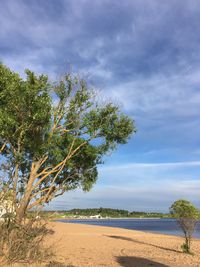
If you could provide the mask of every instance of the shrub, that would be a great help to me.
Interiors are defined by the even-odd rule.
[[[193,204],[186,200],[178,200],[174,202],[170,208],[170,212],[174,218],[176,218],[178,223],[184,234],[185,239],[185,243],[181,246],[183,252],[191,254],[191,250],[190,249],[191,245],[192,237],[193,234],[200,217],[200,212]]]
[[[5,220],[1,222],[0,227],[1,234],[0,239],[0,248],[1,258],[2,264],[11,264],[16,262],[21,263],[26,263],[41,262],[52,256],[52,252],[51,248],[44,247],[44,240],[46,236],[53,233],[53,231],[47,228],[46,222],[42,221],[41,220],[37,221],[33,219],[32,220],[28,220],[23,224],[17,224],[14,220],[6,218]]]

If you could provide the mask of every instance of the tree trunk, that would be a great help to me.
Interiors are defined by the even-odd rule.
[[[190,253],[190,237],[186,237],[186,244],[185,242],[186,246],[186,252],[189,253]]]
[[[17,223],[21,224],[23,220],[25,217],[27,210],[27,208],[30,202],[31,198],[31,196],[33,188],[33,184],[36,178],[36,175],[38,170],[40,166],[39,162],[33,162],[31,168],[30,176],[26,187],[24,195],[21,200],[19,206],[16,211],[16,219]]]
[[[16,212],[16,222],[19,224],[21,224],[23,220],[25,217],[25,216],[29,202],[28,199],[23,199],[20,203],[20,205]]]

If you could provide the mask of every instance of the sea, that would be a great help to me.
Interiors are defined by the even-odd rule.
[[[142,219],[129,218],[127,219],[75,219],[77,220],[69,219],[71,220],[63,219],[56,220],[58,221],[66,223],[71,223],[82,224],[93,225],[110,227],[114,227],[127,229],[132,230],[136,230],[148,232],[166,234],[170,235],[183,236],[183,234],[176,220],[172,219],[149,219],[151,218],[146,219],[142,218]],[[198,224],[195,231],[193,235],[193,237],[200,238],[200,223],[198,223]]]

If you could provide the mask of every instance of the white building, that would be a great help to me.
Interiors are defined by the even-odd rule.
[[[95,215],[90,216],[91,219],[101,219],[103,217],[99,214]]]

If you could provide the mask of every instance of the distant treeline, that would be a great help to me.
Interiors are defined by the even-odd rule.
[[[58,217],[62,216],[71,217],[79,217],[83,216],[84,217],[88,217],[96,215],[99,215],[104,218],[108,217],[115,218],[163,218],[167,218],[171,216],[168,214],[161,213],[155,212],[144,212],[134,211],[130,212],[127,210],[120,209],[104,208],[100,208],[78,209],[74,209],[66,211],[44,211],[43,213],[47,215],[48,214],[49,215],[53,214]]]
[[[82,216],[91,216],[99,214],[103,217],[116,217],[114,218],[121,217],[162,217],[168,215],[166,214],[154,212],[142,212],[134,211],[130,212],[127,210],[118,209],[104,208],[94,208],[92,209],[73,209],[66,212],[68,214],[70,214]]]

